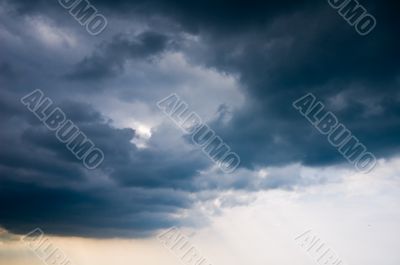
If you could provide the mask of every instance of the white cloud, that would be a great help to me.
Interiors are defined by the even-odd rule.
[[[53,47],[58,47],[63,46],[72,47],[76,46],[77,42],[75,38],[72,33],[68,32],[63,28],[57,27],[48,20],[41,17],[28,17],[26,23],[32,26],[33,31],[32,34],[40,41],[41,41],[48,46]]]

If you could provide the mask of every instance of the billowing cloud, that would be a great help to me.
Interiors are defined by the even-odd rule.
[[[53,234],[102,237],[147,235],[155,230],[175,224],[193,225],[207,221],[199,210],[198,216],[187,216],[187,210],[228,190],[252,191],[272,189],[286,189],[341,180],[324,174],[309,178],[300,173],[306,167],[326,167],[341,172],[346,169],[346,160],[292,106],[293,101],[309,92],[313,93],[379,158],[388,158],[398,154],[399,148],[399,39],[397,32],[398,18],[394,4],[368,1],[362,3],[378,21],[376,29],[369,36],[360,36],[326,2],[316,1],[243,2],[203,1],[194,3],[185,1],[92,1],[110,22],[105,32],[97,37],[90,36],[57,2],[37,1],[3,1],[0,5],[0,36],[2,40],[0,52],[0,114],[3,124],[0,134],[0,200],[0,224],[12,232],[24,232],[38,225]],[[172,93],[179,93],[241,158],[241,167],[233,175],[222,175],[214,166],[156,107],[154,103]],[[101,167],[93,171],[87,171],[63,144],[19,102],[20,97],[37,88],[41,88],[106,155]],[[230,200],[222,204],[231,205],[240,201]]]

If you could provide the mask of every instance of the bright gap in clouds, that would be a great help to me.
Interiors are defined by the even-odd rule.
[[[145,62],[130,62],[125,65],[125,72],[119,80],[108,85],[119,89],[105,90],[92,96],[93,105],[112,120],[113,125],[119,128],[130,128],[136,131],[136,137],[131,141],[140,148],[145,148],[152,135],[152,131],[162,124],[176,127],[176,134],[182,135],[181,130],[156,106],[156,102],[174,93],[178,94],[183,100],[189,104],[188,108],[197,113],[205,121],[210,121],[220,116],[221,106],[229,112],[239,108],[243,105],[244,100],[237,77],[196,65],[192,65],[183,53],[175,52],[166,52],[159,59]],[[173,139],[164,139],[168,142]],[[230,115],[225,115],[228,119]]]

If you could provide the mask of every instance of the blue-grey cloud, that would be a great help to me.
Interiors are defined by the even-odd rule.
[[[0,116],[3,122],[0,134],[0,224],[13,232],[25,232],[38,226],[52,234],[102,237],[146,235],[159,228],[192,222],[175,216],[196,204],[195,195],[205,190],[289,188],[295,185],[308,185],[306,181],[279,175],[263,182],[247,176],[243,168],[234,176],[217,179],[207,171],[212,164],[203,156],[186,145],[167,149],[159,143],[175,140],[163,125],[152,129],[146,148],[140,148],[133,142],[140,134],[131,128],[117,127],[103,112],[101,103],[138,102],[149,108],[132,116],[136,120],[156,106],[155,102],[168,94],[163,85],[182,83],[185,90],[192,89],[185,78],[171,81],[168,75],[156,77],[151,91],[143,89],[137,92],[136,79],[120,79],[129,64],[153,61],[172,51],[181,53],[194,65],[237,77],[245,99],[244,107],[229,110],[229,119],[222,118],[228,108],[223,101],[215,120],[210,124],[241,158],[241,166],[248,169],[297,163],[305,165],[332,165],[346,162],[329,144],[292,106],[293,101],[308,92],[312,92],[323,101],[354,134],[378,157],[386,158],[399,153],[399,58],[398,16],[395,3],[363,1],[363,5],[377,18],[378,26],[369,36],[360,36],[324,1],[229,1],[202,1],[198,2],[149,0],[133,1],[92,1],[109,19],[109,31],[96,38],[82,34],[78,24],[54,1],[2,1],[0,5],[3,15],[0,20],[6,30],[0,31],[4,39],[0,51]],[[96,171],[87,171],[65,147],[30,113],[18,102],[21,96],[38,87],[46,92],[105,154],[104,164]],[[30,18],[37,16],[55,21],[54,32],[44,30],[36,37],[35,25],[27,26]],[[67,32],[74,46],[64,39],[51,46],[58,35]],[[133,31],[130,26],[138,21],[140,25]],[[198,105],[208,107],[207,100]],[[135,76],[143,75],[139,69]],[[203,180],[200,174],[208,174]]]

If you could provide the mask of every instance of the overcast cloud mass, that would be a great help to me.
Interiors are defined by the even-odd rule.
[[[2,123],[0,134],[0,226],[14,233],[25,233],[38,226],[50,234],[89,237],[144,237],[169,226],[202,226],[208,223],[208,202],[228,191],[253,192],[277,189],[292,190],[301,187],[339,181],[341,174],[301,175],[301,168],[328,168],[337,172],[353,169],[346,159],[292,106],[292,102],[308,93],[313,93],[379,160],[392,158],[400,155],[400,45],[398,3],[394,1],[359,1],[377,20],[376,28],[366,36],[361,36],[325,1],[230,1],[94,0],[90,1],[107,19],[108,25],[100,35],[92,36],[56,1],[0,0],[0,115]],[[241,157],[240,167],[233,174],[223,174],[157,107],[156,102],[175,92]],[[89,170],[20,102],[20,98],[36,89],[41,89],[104,153],[104,162],[96,170]],[[223,199],[227,206],[247,203],[233,196]],[[265,177],[262,172],[267,168],[269,176]]]

